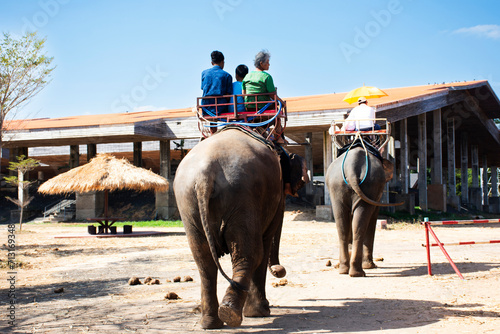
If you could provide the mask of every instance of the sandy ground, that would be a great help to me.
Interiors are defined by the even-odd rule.
[[[287,285],[274,287],[279,280],[269,275],[267,290],[273,316],[266,318],[244,318],[242,327],[210,331],[220,333],[493,333],[500,329],[500,245],[448,246],[448,251],[466,279],[460,280],[437,247],[432,250],[434,276],[427,275],[423,228],[419,225],[389,224],[387,230],[377,230],[374,254],[379,268],[367,271],[366,278],[351,278],[326,265],[327,261],[337,262],[337,237],[334,223],[316,222],[310,212],[287,212],[283,231],[281,261],[288,270]],[[76,238],[54,238],[55,235],[68,235],[86,232],[84,227],[70,227],[53,224],[24,225],[24,231],[16,235],[16,255],[22,266],[16,273],[16,327],[8,327],[7,268],[2,268],[0,320],[0,333],[207,333],[199,327],[200,314],[196,310],[200,300],[199,276],[182,228],[148,228],[144,230],[168,231],[168,236],[102,239]],[[474,241],[500,239],[499,225],[470,226],[458,227],[436,227],[436,233],[442,241]],[[129,286],[127,282],[131,276],[158,278],[162,284]],[[5,267],[7,231],[3,225],[0,232],[1,258]],[[219,274],[218,286],[220,299],[228,284]],[[176,277],[193,276],[194,282],[166,282]],[[168,300],[163,297],[169,292],[175,292],[182,299]],[[223,268],[229,273],[230,264],[227,256],[222,259]],[[65,288],[63,293],[54,293],[57,288]]]

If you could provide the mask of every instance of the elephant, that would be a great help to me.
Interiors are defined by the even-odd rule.
[[[341,155],[328,166],[325,182],[330,194],[333,212],[339,239],[339,274],[348,274],[352,277],[362,277],[366,276],[364,269],[376,268],[373,258],[373,249],[376,224],[380,207],[400,205],[404,203],[390,204],[377,202],[382,198],[384,186],[393,177],[393,163],[381,157],[379,153],[373,154],[358,146],[351,149]],[[352,250],[348,250],[352,243]]]
[[[262,141],[236,128],[217,133],[199,143],[187,154],[178,167],[173,185],[176,200],[191,251],[199,271],[201,282],[201,327],[205,329],[221,328],[225,323],[233,328],[241,325],[243,315],[249,317],[264,317],[270,315],[269,303],[266,298],[265,283],[267,266],[275,277],[285,277],[286,270],[279,262],[278,252],[285,206],[285,198],[278,155]],[[303,178],[307,171],[305,162],[300,156],[291,154],[291,186],[295,194],[308,180]],[[216,291],[218,269],[230,284],[219,306]],[[232,265],[232,278],[228,277],[221,267],[218,259],[225,254],[230,254]]]

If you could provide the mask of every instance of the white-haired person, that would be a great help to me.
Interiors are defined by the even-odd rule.
[[[276,89],[272,76],[265,71],[269,70],[270,64],[270,53],[266,50],[261,50],[255,57],[254,62],[255,70],[248,73],[242,81],[242,90],[243,94],[275,93]],[[248,111],[258,111],[266,106],[266,103],[262,103],[256,104],[247,102],[255,102],[255,97],[248,96],[250,97],[245,97],[246,107]],[[267,101],[271,100],[271,97],[264,95],[257,97],[257,101]]]
[[[243,94],[249,94],[272,93],[276,92],[276,88],[272,76],[265,71],[269,70],[270,64],[270,53],[266,50],[261,50],[255,57],[254,62],[255,70],[246,75],[242,82],[242,90]],[[280,163],[282,170],[282,174],[284,185],[284,191],[285,195],[298,196],[294,194],[291,188],[291,167],[290,158],[283,148],[280,153]],[[245,99],[247,111],[254,111],[256,112],[264,108],[269,103],[247,103],[256,101],[255,97],[250,96],[246,96]],[[279,145],[285,143],[283,138],[281,125],[278,119],[275,129],[277,131],[276,136],[272,136],[272,140]],[[269,101],[273,99],[271,96],[262,95],[257,97],[257,101]],[[273,104],[267,107],[266,109],[271,109],[275,108],[274,102]]]

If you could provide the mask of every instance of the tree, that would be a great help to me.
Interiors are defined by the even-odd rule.
[[[23,155],[17,157],[18,162],[9,162],[9,165],[8,169],[13,171],[18,170],[18,176],[10,176],[4,178],[6,182],[10,184],[18,187],[18,199],[13,199],[7,196],[6,198],[16,204],[20,209],[19,227],[22,231],[22,226],[23,214],[24,208],[29,205],[33,198],[29,196],[28,191],[29,186],[34,182],[25,180],[25,174],[39,165],[39,161],[32,158],[27,158]]]
[[[3,33],[3,40],[0,44],[0,151],[2,147],[2,131],[4,123],[9,112],[17,111],[48,84],[51,73],[55,67],[49,67],[54,57],[48,57],[44,54],[43,50],[45,39],[39,39],[36,32],[29,32],[18,39],[14,39],[7,33]]]

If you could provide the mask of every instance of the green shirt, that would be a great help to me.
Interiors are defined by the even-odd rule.
[[[266,72],[262,71],[252,71],[246,75],[242,82],[242,90],[246,90],[246,94],[271,93],[276,91],[273,80],[271,75]],[[258,96],[257,99],[259,101],[267,101],[271,99],[270,97],[266,96]],[[255,101],[255,97],[245,97],[245,102],[251,102]],[[255,110],[255,104],[247,104],[247,110]],[[259,110],[267,104],[259,104],[257,107]]]

